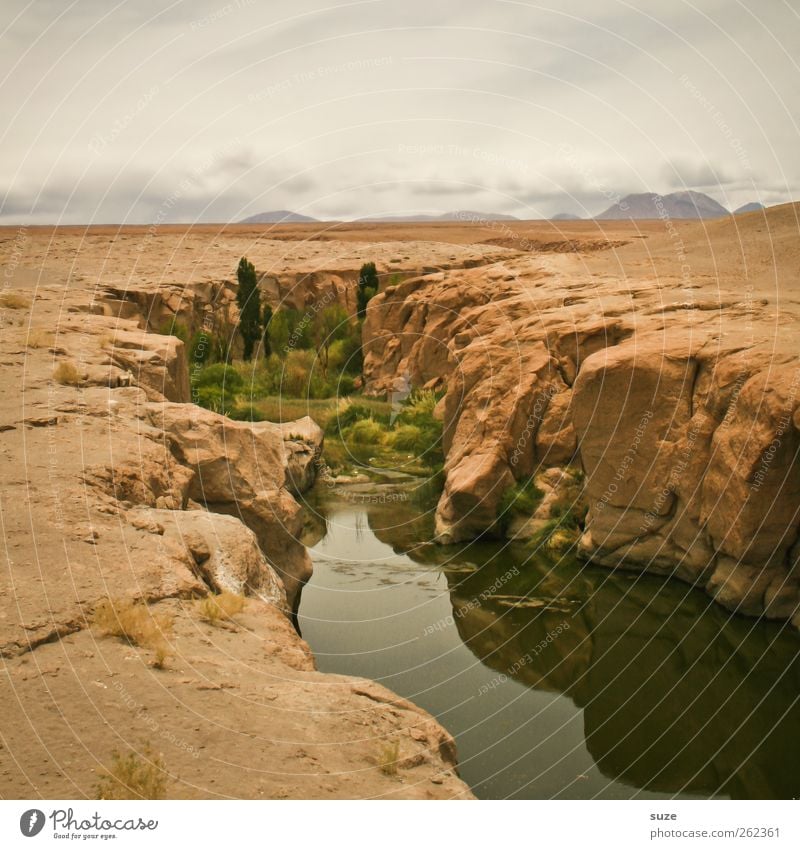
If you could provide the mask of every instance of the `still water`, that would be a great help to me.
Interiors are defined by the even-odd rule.
[[[649,798],[676,797],[788,798],[800,796],[800,637],[786,626],[729,615],[702,593],[678,581],[585,566],[569,556],[556,560],[517,545],[485,542],[445,547],[431,545],[432,517],[401,484],[316,492],[307,508],[316,517],[307,532],[315,573],[303,593],[298,621],[321,670],[370,677],[428,710],[456,737],[460,774],[479,798]]]

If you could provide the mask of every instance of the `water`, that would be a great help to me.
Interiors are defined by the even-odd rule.
[[[322,670],[371,677],[428,710],[457,738],[461,776],[481,798],[652,798],[673,797],[800,798],[800,637],[786,626],[729,615],[702,593],[676,581],[588,567],[567,556],[557,562],[517,546],[487,542],[447,548],[430,545],[431,514],[412,505],[401,485],[318,493],[310,507],[319,517],[308,534],[315,574],[303,592],[298,623]]]

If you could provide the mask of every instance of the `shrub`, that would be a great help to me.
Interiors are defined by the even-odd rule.
[[[160,755],[154,755],[149,747],[146,747],[141,758],[134,751],[124,756],[115,751],[112,755],[112,762],[105,775],[100,778],[96,790],[96,799],[103,800],[149,799],[156,800],[165,799],[167,794],[168,774]]]
[[[335,436],[340,436],[343,430],[360,420],[371,418],[382,423],[388,423],[389,420],[377,415],[368,407],[362,404],[354,403],[347,401],[343,401],[338,406],[335,413],[331,418],[328,423],[325,430],[328,435]]]
[[[188,346],[188,356],[190,364],[204,364],[208,362],[212,359],[219,348],[219,342],[215,339],[213,335],[203,330],[194,334],[191,339]]]
[[[264,421],[265,417],[261,411],[252,404],[241,406],[235,406],[227,413],[228,417],[237,421],[244,421],[257,422]]]
[[[173,629],[173,617],[163,614],[154,614],[146,603],[122,599],[105,599],[98,604],[93,613],[92,623],[103,635],[117,637],[125,640],[132,645],[153,650],[156,654],[154,665],[158,668],[163,668],[168,652],[166,637]]]
[[[423,441],[424,433],[419,427],[409,424],[401,424],[394,429],[388,436],[388,442],[391,447],[397,450],[407,451],[411,451],[417,454],[423,453],[428,445]]]
[[[82,383],[82,377],[74,363],[67,361],[58,363],[53,373],[54,378],[59,384],[76,386]]]
[[[35,329],[28,334],[27,343],[27,347],[35,349],[52,347],[55,343],[55,335],[53,331],[41,329]]]
[[[444,463],[442,439],[443,435],[443,423],[434,417],[434,410],[440,398],[432,390],[415,390],[407,398],[395,424],[398,433],[402,432],[401,441],[412,442],[409,449],[415,451],[421,461],[434,470],[438,468]],[[419,432],[415,439],[411,439],[412,431],[403,429],[407,427],[414,427]]]
[[[400,743],[398,739],[388,742],[381,748],[378,758],[378,764],[380,769],[385,775],[392,776],[397,775],[399,766],[398,762],[400,747]]]
[[[200,617],[209,623],[215,625],[222,621],[228,620],[243,610],[245,601],[243,596],[228,592],[224,592],[218,595],[209,595],[199,603]]]
[[[5,291],[0,294],[0,307],[11,309],[28,309],[31,305],[31,300],[25,296],[15,292]]]
[[[384,428],[372,418],[367,418],[358,420],[342,431],[342,437],[345,442],[356,445],[378,445],[383,442],[385,434]]]
[[[497,522],[498,530],[505,533],[513,518],[517,516],[532,516],[544,496],[543,492],[536,487],[532,475],[531,477],[510,487],[504,493],[497,508]]]
[[[162,335],[175,336],[188,345],[189,337],[189,332],[187,327],[183,323],[177,322],[176,317],[165,318],[158,327],[157,332]]]

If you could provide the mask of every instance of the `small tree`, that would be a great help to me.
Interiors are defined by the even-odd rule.
[[[379,279],[374,261],[363,265],[360,270],[357,293],[357,313],[359,318],[363,318],[366,312],[367,305],[370,299],[377,293],[379,286]]]
[[[262,336],[263,352],[266,359],[271,355],[272,351],[269,328],[273,317],[273,310],[269,304],[265,304],[263,309],[262,320]]]
[[[254,347],[262,336],[260,298],[255,268],[246,258],[241,257],[237,271],[238,285],[236,298],[239,309],[239,330],[243,339],[243,358],[250,361]]]

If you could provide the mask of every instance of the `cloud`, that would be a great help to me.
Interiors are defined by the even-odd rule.
[[[149,222],[168,203],[169,220],[219,220],[268,209],[299,209],[316,216],[357,217],[380,213],[487,205],[499,212],[547,215],[566,210],[592,214],[629,191],[707,190],[731,207],[760,195],[775,202],[792,198],[798,133],[790,106],[796,98],[796,19],[786,5],[776,3],[757,20],[744,13],[730,16],[725,0],[706,0],[701,8],[651,4],[645,12],[610,0],[568,0],[554,8],[480,0],[329,2],[224,3],[210,0],[167,6],[154,0],[112,7],[97,0],[78,0],[67,9],[53,0],[34,4],[8,0],[10,25],[0,38],[0,107],[7,116],[0,167],[0,220]]]

